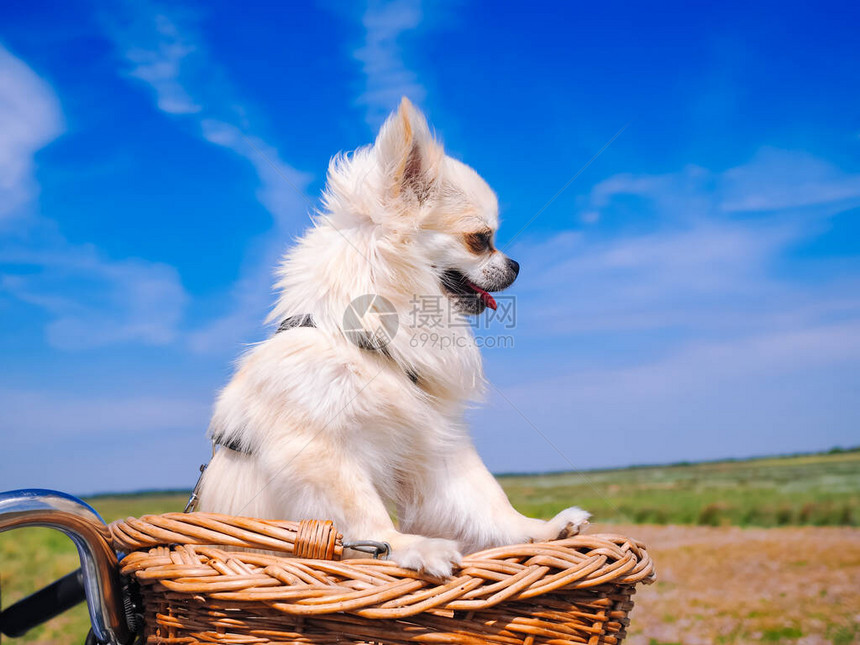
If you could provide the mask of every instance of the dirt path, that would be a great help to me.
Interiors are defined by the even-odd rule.
[[[656,563],[658,582],[637,592],[627,644],[640,645],[735,643],[779,643],[847,645],[860,642],[860,528],[794,528],[754,529],[671,526],[597,526],[589,532],[619,532],[643,540]]]

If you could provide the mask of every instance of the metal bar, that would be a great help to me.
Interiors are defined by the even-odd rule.
[[[93,633],[100,642],[115,645],[124,645],[133,639],[125,621],[116,555],[110,545],[110,535],[104,522],[95,510],[83,501],[61,492],[41,489],[24,489],[0,493],[0,532],[20,527],[33,526],[52,528],[63,532],[75,543],[80,559],[84,586]]]
[[[0,611],[0,633],[15,638],[23,635],[35,627],[48,621],[86,600],[81,569],[77,569],[40,590]]]

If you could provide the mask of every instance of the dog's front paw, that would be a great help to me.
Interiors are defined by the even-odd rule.
[[[459,564],[462,558],[458,543],[450,540],[434,538],[417,537],[400,546],[394,546],[388,558],[402,567],[415,570],[436,577],[451,577],[453,566]]]
[[[591,514],[578,507],[570,507],[560,512],[551,520],[547,523],[547,527],[549,535],[548,539],[561,539],[575,536],[579,534],[584,527],[588,525]]]

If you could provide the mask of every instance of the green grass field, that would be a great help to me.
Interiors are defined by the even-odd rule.
[[[499,479],[514,505],[525,514],[548,518],[572,503],[591,511],[596,521],[618,523],[678,524],[757,526],[763,527],[797,525],[830,526],[860,526],[860,450],[824,454],[653,467],[636,467],[628,469],[524,476],[504,476]]]
[[[527,515],[547,517],[574,503],[593,512],[596,522],[611,523],[729,525],[766,527],[792,525],[860,526],[860,450],[840,453],[656,467],[639,467],[617,470],[521,476],[503,476],[499,478],[515,506]],[[45,529],[23,529],[0,534],[0,572],[4,607],[77,567],[77,556],[71,543],[63,534]],[[98,497],[88,500],[108,522],[122,517],[182,510],[188,495],[184,493],[168,494],[146,494]],[[85,609],[83,605],[24,636],[19,642],[60,643],[82,642],[89,625]]]

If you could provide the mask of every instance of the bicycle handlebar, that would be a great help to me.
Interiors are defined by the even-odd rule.
[[[104,522],[95,510],[84,502],[72,496],[57,491],[38,489],[25,489],[0,493],[0,532],[20,527],[31,526],[54,528],[66,534],[76,545],[81,564],[80,574],[94,635],[99,642],[114,645],[127,645],[133,637],[126,623],[117,567],[117,557],[110,545],[108,532]],[[56,592],[63,591],[62,600],[67,603],[74,595],[74,580],[65,580],[78,573],[75,572],[3,612],[3,632],[10,622],[18,622],[8,626],[21,633],[57,614],[47,615],[61,605]],[[8,616],[7,610],[17,609]]]

